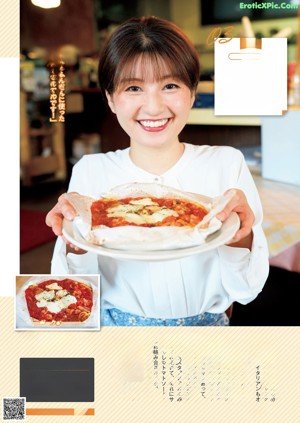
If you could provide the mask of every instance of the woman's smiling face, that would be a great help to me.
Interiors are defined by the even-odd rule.
[[[144,61],[138,59],[128,78],[124,73],[116,89],[111,95],[106,93],[111,110],[115,113],[120,124],[125,131],[129,135],[131,142],[131,146],[137,145],[156,148],[165,147],[174,143],[178,142],[178,136],[185,125],[191,108],[194,101],[194,93],[181,81],[174,77],[163,63],[159,63],[161,68],[158,74],[156,67],[150,60]]]

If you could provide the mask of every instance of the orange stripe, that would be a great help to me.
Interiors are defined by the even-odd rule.
[[[262,49],[262,41],[261,39],[251,38],[240,38],[240,49],[251,48]]]
[[[26,411],[26,415],[75,415],[76,409],[70,408],[27,408]],[[94,408],[90,408],[86,410],[86,412],[82,414],[85,415],[95,415],[95,412]]]
[[[74,409],[69,408],[52,408],[54,409],[48,408],[27,408],[26,411],[26,415],[74,415]]]

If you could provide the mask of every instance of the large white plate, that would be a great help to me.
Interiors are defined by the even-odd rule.
[[[217,247],[225,244],[230,241],[239,228],[240,224],[238,216],[235,212],[232,212],[228,219],[223,224],[220,230],[207,237],[206,241],[202,244],[198,246],[170,250],[144,251],[139,250],[135,251],[131,250],[130,251],[113,249],[95,245],[90,243],[83,238],[76,227],[71,221],[65,220],[63,222],[63,234],[68,241],[82,249],[104,256],[126,260],[155,261],[170,260],[177,259],[208,251]]]

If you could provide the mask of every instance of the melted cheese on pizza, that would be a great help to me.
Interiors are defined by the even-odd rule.
[[[77,299],[66,290],[61,289],[56,292],[52,290],[48,291],[43,291],[35,296],[36,300],[38,300],[36,304],[39,309],[45,307],[52,313],[59,313],[62,309],[66,308],[71,304],[77,304]],[[46,287],[49,288],[49,285]]]
[[[127,198],[118,200],[106,199],[102,199],[95,202],[91,205],[92,223],[92,227],[103,225],[110,227],[125,226],[131,225],[148,227],[159,226],[194,226],[202,220],[207,213],[206,209],[198,204],[181,199],[160,198],[152,197],[142,197],[140,198]]]
[[[119,204],[115,206],[111,207],[107,209],[107,216],[112,218],[115,217],[120,217],[125,219],[129,223],[135,223],[136,225],[153,224],[160,222],[169,216],[178,216],[177,212],[169,208],[162,206],[160,206],[150,198],[145,198],[138,200],[132,200],[127,204]]]

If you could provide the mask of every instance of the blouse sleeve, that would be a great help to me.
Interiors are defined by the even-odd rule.
[[[243,190],[247,198],[247,200],[255,216],[253,231],[253,238],[252,249],[224,246],[219,247],[218,251],[220,259],[221,273],[222,283],[231,300],[246,304],[252,301],[261,292],[269,273],[269,258],[267,242],[262,228],[263,212],[259,196],[253,179],[241,153],[237,152],[240,156],[240,164],[237,170],[236,188]]]
[[[66,245],[61,238],[57,238],[51,263],[51,274],[99,274],[97,255],[93,253],[89,252],[79,255],[70,253],[66,254]],[[89,195],[90,189],[88,182],[90,169],[85,156],[73,167],[72,175],[69,186],[68,192],[75,192],[84,193],[85,195]]]

